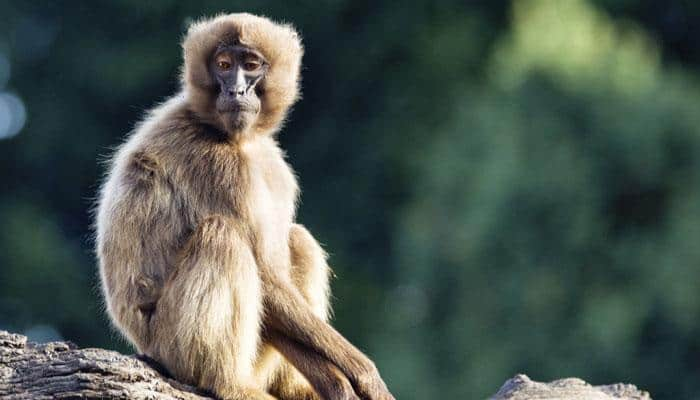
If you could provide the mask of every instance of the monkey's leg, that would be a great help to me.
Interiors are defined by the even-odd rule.
[[[264,333],[265,340],[272,344],[286,359],[281,366],[278,385],[273,392],[283,400],[315,400],[319,399],[328,400],[360,400],[346,376],[331,362],[316,352],[290,339],[272,328]],[[300,372],[305,378],[301,377]]]
[[[262,306],[261,286],[257,268],[252,252],[241,236],[234,221],[221,216],[211,216],[204,220],[190,238],[180,255],[177,267],[164,286],[163,293],[157,304],[153,320],[154,339],[149,347],[147,354],[160,362],[177,378],[213,392],[226,400],[271,400],[275,398],[255,387],[252,375],[252,368],[259,340]]]
[[[316,391],[322,398],[328,400],[357,398],[347,378],[329,361],[310,349],[290,340],[276,331],[268,331],[265,337],[287,358],[280,367],[274,391],[281,399],[289,400],[316,399]],[[291,273],[292,280],[316,315],[324,321],[328,321],[329,307],[329,282],[330,270],[326,262],[327,255],[309,232],[302,226],[297,224],[291,228],[289,242],[292,268]]]
[[[308,230],[300,224],[295,224],[291,227],[289,242],[292,268],[291,275],[294,283],[308,303],[314,313],[323,320],[327,322],[330,312],[330,284],[329,280],[331,272],[327,262],[327,255]]]
[[[363,398],[371,400],[394,400],[380,376],[376,367],[370,359],[355,347],[322,318],[316,312],[311,306],[302,291],[293,284],[288,283],[274,274],[269,265],[258,265],[264,271],[261,276],[266,313],[265,324],[266,328],[277,331],[304,348],[314,352],[334,364],[344,375],[350,381],[355,392]]]

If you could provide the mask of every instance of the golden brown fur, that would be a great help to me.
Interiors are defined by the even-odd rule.
[[[138,350],[163,364],[177,378],[210,390],[225,399],[308,399],[392,399],[372,362],[326,323],[329,311],[328,269],[325,253],[307,230],[294,222],[299,189],[295,177],[273,136],[299,93],[299,70],[303,46],[292,27],[247,14],[231,14],[193,24],[184,42],[183,90],[151,112],[114,156],[108,178],[102,187],[97,216],[97,248],[106,307],[114,323]],[[262,106],[253,124],[240,132],[225,132],[212,107],[216,89],[206,64],[217,45],[233,40],[260,51],[271,66],[258,90]]]

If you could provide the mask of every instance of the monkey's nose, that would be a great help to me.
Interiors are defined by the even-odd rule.
[[[245,88],[243,87],[236,87],[228,90],[228,95],[232,97],[236,97],[245,95]]]

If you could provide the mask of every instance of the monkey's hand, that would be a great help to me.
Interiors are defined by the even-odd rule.
[[[332,327],[314,314],[301,294],[292,284],[281,280],[274,272],[262,273],[263,281],[263,293],[265,305],[266,324],[271,328],[314,351],[334,364],[347,378],[358,396],[364,400],[395,400],[382,380],[374,363]]]
[[[357,394],[364,400],[395,400],[394,396],[389,391],[386,385],[380,376],[379,371],[371,360],[367,359],[366,360],[371,366],[354,378],[348,377],[352,384]]]

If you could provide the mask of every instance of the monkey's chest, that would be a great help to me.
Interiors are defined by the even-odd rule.
[[[259,170],[253,169],[250,173],[246,192],[243,198],[244,215],[246,216],[248,226],[253,235],[258,256],[262,257],[264,261],[277,264],[289,262],[288,236],[294,216],[295,201],[294,194],[287,183],[278,177],[270,176],[270,171]]]
[[[291,224],[293,209],[293,203],[280,188],[271,187],[264,179],[259,178],[251,181],[245,201],[244,207],[249,218],[249,224],[264,236],[274,235],[274,231],[287,227]]]
[[[253,142],[235,153],[222,153],[226,162],[216,159],[200,164],[208,167],[205,171],[192,170],[189,179],[192,196],[204,206],[184,202],[185,207],[195,208],[194,225],[211,214],[229,215],[237,219],[244,229],[243,235],[248,237],[256,255],[261,261],[277,265],[281,263],[289,264],[288,236],[294,216],[297,191],[296,180],[290,168],[285,162],[279,150],[274,145],[264,142]]]

